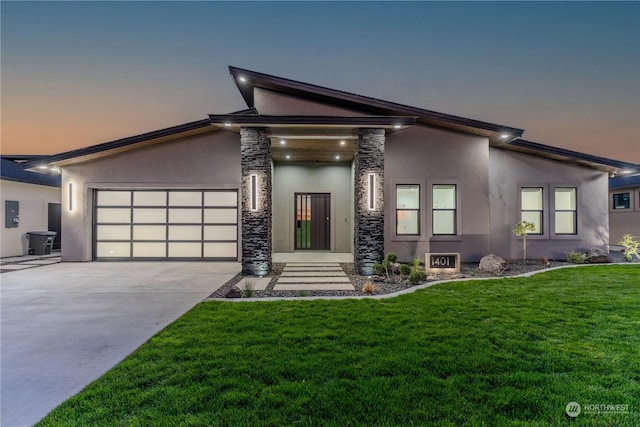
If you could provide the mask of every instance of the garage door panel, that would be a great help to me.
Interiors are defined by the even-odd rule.
[[[205,192],[204,197],[204,207],[237,207],[237,192],[215,192],[211,191],[209,192]]]
[[[218,209],[204,208],[204,222],[210,224],[237,224],[237,209]]]
[[[131,191],[101,191],[98,193],[97,202],[98,206],[129,206],[131,203]]]
[[[133,202],[134,206],[165,206],[167,202],[167,193],[164,191],[133,191]]]
[[[166,258],[166,243],[162,242],[133,242],[133,257],[148,258]]]
[[[97,257],[102,258],[126,258],[130,257],[130,246],[131,246],[129,242],[98,242],[96,246]]]
[[[178,226],[172,225],[168,227],[169,233],[169,240],[185,240],[202,241],[202,228],[200,225],[194,226]]]
[[[234,226],[204,226],[204,240],[209,241],[214,240],[237,240],[237,226],[233,225]]]
[[[176,258],[198,258],[202,257],[202,248],[201,243],[170,242],[168,245],[169,249],[169,257]]]
[[[217,190],[97,190],[95,213],[96,222],[94,230],[95,252],[96,258],[189,259],[207,258],[212,259],[237,259],[238,241],[238,191]]]
[[[169,223],[202,223],[202,213],[200,209],[181,209],[169,208]]]
[[[133,222],[138,224],[141,223],[154,223],[158,224],[162,223],[166,223],[167,213],[165,208],[133,208]]]
[[[97,226],[96,235],[98,240],[131,240],[131,228],[128,224],[126,225],[101,225]]]
[[[133,240],[158,240],[165,241],[167,236],[166,233],[167,227],[163,225],[133,225]]]
[[[237,243],[225,242],[219,243],[204,243],[204,256],[208,258],[237,258]]]

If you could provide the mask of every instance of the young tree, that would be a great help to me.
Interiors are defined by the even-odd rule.
[[[527,236],[528,232],[535,231],[535,225],[531,222],[525,221],[527,220],[522,220],[515,225],[512,229],[512,232],[517,236],[523,236],[523,253],[524,251],[523,260],[523,264],[526,263],[526,256]]]

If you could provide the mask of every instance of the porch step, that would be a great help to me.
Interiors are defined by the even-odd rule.
[[[273,290],[293,290],[302,291],[325,290],[353,290],[355,289],[341,267],[338,263],[330,263],[294,262],[286,264]]]

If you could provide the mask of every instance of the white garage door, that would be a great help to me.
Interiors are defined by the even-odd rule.
[[[219,190],[98,190],[95,192],[94,239],[94,253],[96,259],[198,259],[237,260],[238,210],[237,191]]]

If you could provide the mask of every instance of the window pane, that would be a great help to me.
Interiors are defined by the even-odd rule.
[[[533,232],[530,232],[530,234],[542,234],[542,212],[522,212],[521,216],[521,220],[530,222],[534,224],[535,228]]]
[[[236,224],[238,223],[237,213],[237,209],[204,209],[204,223]]]
[[[522,210],[543,210],[542,197],[542,188],[521,188],[521,196]]]
[[[233,258],[237,257],[237,243],[204,243],[204,257],[224,257]]]
[[[433,235],[455,235],[456,231],[455,224],[456,226],[455,211],[451,210],[443,210],[437,211],[433,211]]]
[[[626,193],[622,193],[614,194],[613,197],[613,208],[616,209],[628,209],[631,207],[630,200],[630,193],[628,192]]]
[[[169,209],[169,223],[202,223],[202,213],[201,209]]]
[[[166,240],[166,226],[162,225],[135,225],[133,231],[133,240]]]
[[[433,209],[456,209],[456,185],[433,185]]]
[[[572,211],[568,212],[555,212],[555,234],[576,234],[576,211]]]
[[[97,208],[97,223],[130,223],[131,216],[131,212],[130,208]]]
[[[169,243],[169,257],[202,257],[202,247],[201,243]]]
[[[201,226],[169,226],[169,240],[189,240],[198,241],[202,239],[202,230]]]
[[[133,244],[133,257],[166,257],[166,243],[153,243],[141,242],[137,242]]]
[[[204,240],[237,240],[237,226],[204,226]]]
[[[419,230],[418,225],[418,211],[414,210],[410,211],[397,210],[397,227],[396,234],[400,235],[402,234],[417,235]]]
[[[576,210],[576,188],[555,188],[555,210]]]
[[[419,194],[419,185],[397,185],[396,189],[397,191],[396,195],[397,209],[420,209]]]
[[[98,242],[96,245],[96,253],[97,257],[101,258],[110,257],[130,257],[130,244],[121,242]]]
[[[209,192],[204,192],[204,200],[205,206],[210,206],[217,207],[222,206],[237,207],[237,192],[233,191],[234,192],[226,191],[225,192],[219,191],[213,191]]]
[[[130,225],[97,225],[97,233],[96,240],[130,240]]]

